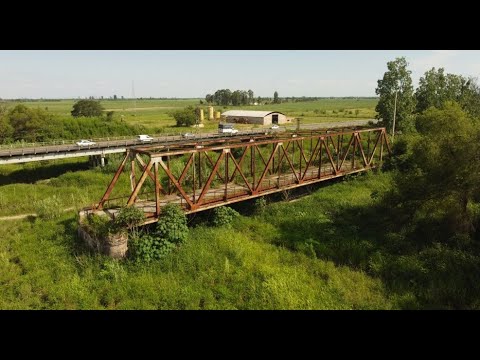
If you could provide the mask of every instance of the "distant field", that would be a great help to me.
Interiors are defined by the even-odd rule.
[[[375,117],[375,107],[378,101],[377,99],[339,99],[323,99],[315,101],[295,102],[255,106],[215,106],[213,110],[222,112],[233,109],[280,111],[290,117],[301,118],[303,123],[312,123],[357,119],[370,119]],[[181,129],[172,128],[176,122],[170,114],[174,110],[183,108],[189,105],[200,106],[207,112],[207,106],[199,103],[200,99],[189,99],[171,100],[136,100],[136,103],[132,100],[104,100],[100,102],[107,111],[114,111],[114,117],[122,118],[129,123],[142,125],[155,131],[168,128],[163,131],[174,132]],[[59,101],[46,101],[22,102],[27,107],[39,107],[47,110],[52,113],[69,117],[75,100],[61,100]],[[216,123],[206,120],[204,130],[210,130],[216,128]],[[14,102],[5,102],[9,107],[18,104]],[[242,128],[246,126],[238,126]]]

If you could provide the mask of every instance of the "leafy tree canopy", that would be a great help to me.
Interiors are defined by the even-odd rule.
[[[381,118],[388,131],[393,128],[393,119],[395,104],[395,97],[397,97],[396,106],[396,129],[401,130],[406,130],[410,126],[413,119],[412,114],[415,108],[415,99],[413,93],[413,88],[411,76],[411,71],[407,69],[408,63],[404,57],[400,57],[393,61],[387,63],[388,71],[384,73],[384,77],[377,82],[376,94],[379,95],[379,101],[375,109],[378,113],[377,118]]]
[[[83,99],[85,100],[79,100],[73,105],[73,109],[70,114],[74,117],[82,117],[80,116],[89,117],[97,117],[102,115],[103,111],[103,107],[99,101],[91,100]]]

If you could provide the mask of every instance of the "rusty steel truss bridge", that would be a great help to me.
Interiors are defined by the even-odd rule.
[[[285,132],[276,134],[241,136],[224,139],[195,140],[189,143],[140,146],[128,148],[122,161],[101,200],[91,208],[83,211],[98,213],[103,212],[114,218],[122,206],[134,206],[144,211],[146,218],[145,224],[156,222],[162,213],[162,207],[169,203],[178,203],[186,213],[192,213],[257,197],[324,181],[375,168],[382,163],[385,153],[391,151],[385,128],[371,128],[369,129],[346,129],[331,131]],[[123,194],[112,196],[119,192]]]

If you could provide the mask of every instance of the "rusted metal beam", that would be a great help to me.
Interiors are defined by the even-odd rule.
[[[292,171],[296,179],[297,183],[300,183],[301,181],[300,177],[297,174],[296,170],[293,165],[287,153],[285,148],[282,146],[280,146],[283,151],[284,155],[285,156],[282,158],[286,158]]]
[[[132,205],[138,195],[139,192],[144,182],[148,175],[147,169],[149,170],[153,167],[153,162],[154,161],[150,160],[145,171],[142,174],[132,193],[127,202],[127,206],[128,206]]]
[[[245,156],[247,152],[250,147],[251,146],[246,146],[244,150],[238,163],[239,167],[238,165],[239,169],[240,169],[244,160]],[[232,182],[236,173],[237,169],[235,168],[231,176],[229,181]],[[233,158],[233,156],[230,152],[231,157]]]
[[[164,152],[150,152],[147,154],[154,158],[157,157],[170,155],[172,156],[177,155],[181,155],[194,152],[199,152],[197,147],[201,144],[207,144],[210,142],[196,142],[198,143],[185,144],[177,149]],[[212,145],[211,147],[205,146],[201,149],[204,151],[219,151],[227,146],[231,149],[237,148],[241,148],[245,147],[246,142],[235,142],[235,138],[233,136],[229,143],[226,142],[220,145]],[[287,135],[283,136],[280,136],[276,138],[266,139],[268,140],[256,141],[254,144],[258,146],[280,142],[290,141],[292,140],[291,135]],[[363,132],[379,130],[383,128],[377,128],[373,129],[369,129],[347,131],[343,133],[346,135],[351,134],[355,132]],[[317,138],[321,136],[326,137],[332,137],[338,134],[336,133],[332,133],[328,134],[316,134],[312,137]],[[310,136],[300,136],[295,138],[295,141],[310,140]],[[136,149],[131,149],[134,151]]]
[[[357,134],[357,138],[359,146],[360,152],[362,156],[364,162],[364,166],[366,167],[368,166],[367,159],[367,158],[364,151],[360,134]]]
[[[338,171],[341,171],[341,167],[342,167],[345,160],[348,155],[348,152],[354,140],[354,137],[352,132],[352,136],[349,142],[343,158],[338,168]]]
[[[134,191],[136,184],[135,166],[135,161],[134,157],[131,161],[131,170],[130,179],[131,187],[131,191]]]
[[[183,180],[186,175],[189,168],[191,166],[194,154],[195,153],[192,153],[189,158],[178,180],[178,183],[181,184]]]
[[[262,154],[261,149],[260,150],[256,144],[255,147],[257,150],[257,152],[265,167],[267,166],[267,163],[264,158]],[[268,170],[269,174],[273,174],[272,173],[270,169]]]
[[[328,147],[329,146],[325,146],[325,148],[327,155],[332,167],[334,174],[337,174],[338,172],[338,171],[335,166],[334,160]]]
[[[189,198],[189,197],[175,178],[174,176],[165,164],[161,158],[158,161],[165,172],[184,199],[187,203],[190,209],[195,206],[192,202]]]
[[[207,159],[212,167],[212,170],[215,166],[215,165],[206,151],[204,153]],[[217,171],[216,174],[223,183],[224,181],[224,179],[222,175]]]
[[[128,158],[130,157],[130,152],[131,151],[127,150],[125,156],[115,174],[107,188],[107,189],[102,197],[102,198],[96,207],[98,210],[102,209],[104,204],[108,199],[118,179],[124,168]]]
[[[370,166],[372,162],[379,142],[381,138],[381,133],[378,133],[378,136],[374,146],[372,150],[372,152],[368,163]]]
[[[155,180],[154,174],[149,170],[147,172],[150,178],[154,181],[158,182],[158,185],[160,190],[163,194],[167,194],[166,193],[159,181],[159,179]],[[136,158],[138,162],[139,162],[141,166],[143,171],[145,171],[147,167],[147,166],[139,154],[136,154]]]
[[[258,192],[261,186],[261,184],[265,176],[269,169],[270,165],[271,164],[275,153],[278,148],[279,144],[280,143],[277,143],[269,158],[269,159],[261,176],[256,187],[254,187],[254,193]]]
[[[158,217],[159,217],[160,213],[160,193],[158,168],[158,162],[155,162],[154,165],[154,171],[155,191],[155,199],[156,209],[155,216]]]
[[[238,170],[238,171],[248,188],[251,194],[253,191],[253,190],[240,167],[240,166],[236,161],[234,157],[233,157],[231,153],[229,153],[230,156],[234,165],[235,165],[236,170]]]
[[[300,174],[300,178],[303,180],[305,178],[307,171],[311,164],[312,163],[313,163],[317,155],[317,149],[320,143],[323,143],[323,138],[319,138],[316,144],[314,149],[311,154],[310,158],[306,164],[305,169],[303,174],[304,175]]]
[[[223,158],[225,153],[223,151],[219,156],[207,180],[197,201],[197,205],[201,205],[204,198],[206,194],[210,188],[211,184],[216,173]]]

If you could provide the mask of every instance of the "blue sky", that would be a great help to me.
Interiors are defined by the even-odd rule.
[[[256,96],[272,96],[275,90],[282,96],[375,96],[376,81],[381,78],[386,70],[386,62],[405,55],[410,65],[415,86],[424,72],[432,67],[444,67],[447,72],[478,77],[480,73],[480,51],[468,50],[400,50],[316,51],[310,50],[294,51],[276,50],[260,51],[202,50],[143,51],[137,50],[105,51],[14,51],[0,50],[0,98],[72,98],[94,96],[116,96],[132,97],[132,80],[134,80],[136,97],[202,97],[221,88],[253,90]]]

